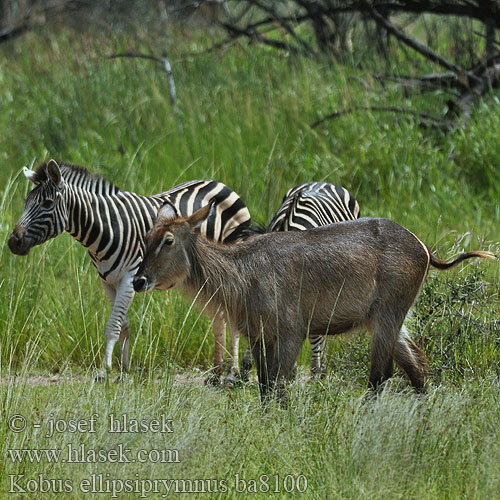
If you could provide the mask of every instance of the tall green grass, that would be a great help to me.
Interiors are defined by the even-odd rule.
[[[79,489],[80,482],[98,473],[109,479],[186,479],[209,479],[226,482],[227,490],[192,496],[199,498],[309,498],[369,499],[395,498],[422,499],[497,498],[500,487],[497,464],[500,459],[498,424],[498,378],[486,378],[481,383],[473,382],[462,388],[444,385],[430,389],[426,395],[416,396],[411,391],[397,390],[397,379],[375,398],[366,398],[357,386],[332,375],[322,384],[293,384],[288,409],[272,405],[265,411],[256,403],[257,389],[252,386],[231,392],[202,387],[192,381],[174,385],[165,381],[103,385],[69,380],[47,385],[29,381],[10,381],[2,385],[1,463],[0,490],[6,499],[11,488],[10,476],[24,475],[18,480],[22,488],[31,479],[70,479],[73,489],[70,498],[88,498]],[[133,460],[139,450],[177,450],[180,463],[110,463],[64,464],[68,445],[78,448],[83,443],[87,450],[113,450],[121,444],[132,451],[127,456]],[[114,434],[108,432],[110,415],[150,420],[165,417],[173,420],[173,433],[160,435],[156,433]],[[48,438],[49,420],[89,419],[94,412],[99,415],[94,433],[62,432]],[[8,449],[63,449],[60,461],[13,461]],[[266,482],[272,485],[271,491],[238,494],[235,477],[248,481],[253,479],[259,487]],[[288,475],[306,477],[306,492],[285,492],[284,481]],[[15,434],[7,427],[6,416],[23,415],[29,423],[25,432]],[[128,493],[117,498],[138,498],[139,494]],[[148,494],[147,498],[161,498],[164,490],[156,494]],[[42,498],[62,497],[48,491]],[[168,497],[183,498],[188,495],[177,494]],[[275,475],[280,489],[275,493]],[[91,495],[94,499],[112,495]]]
[[[52,157],[89,167],[124,189],[145,193],[159,192],[188,179],[215,177],[243,195],[256,221],[267,222],[289,186],[315,179],[344,185],[356,195],[363,215],[388,216],[412,230],[444,259],[464,250],[481,248],[499,252],[500,201],[500,147],[497,135],[500,125],[498,94],[494,93],[476,108],[469,128],[444,136],[422,130],[413,121],[382,114],[350,114],[312,131],[308,124],[331,110],[362,104],[398,103],[431,111],[442,96],[404,96],[396,89],[370,93],[352,77],[361,77],[376,87],[370,76],[379,61],[341,66],[330,61],[296,59],[261,48],[239,46],[197,57],[183,55],[211,44],[207,35],[169,31],[168,36],[141,28],[106,34],[55,27],[0,45],[0,131],[0,402],[0,497],[7,497],[10,474],[26,474],[21,483],[40,476],[72,480],[75,487],[92,473],[109,473],[111,478],[215,478],[229,482],[229,492],[209,494],[207,498],[236,498],[235,473],[246,479],[304,474],[309,486],[302,498],[392,498],[417,499],[496,498],[499,494],[499,449],[500,273],[498,262],[469,263],[449,272],[431,272],[407,326],[428,356],[431,369],[428,393],[418,397],[406,388],[405,380],[397,375],[375,399],[366,395],[369,339],[330,339],[327,352],[328,376],[324,381],[304,383],[310,351],[306,345],[301,353],[298,383],[291,385],[289,407],[261,409],[255,383],[232,393],[200,386],[211,363],[213,343],[209,321],[176,292],[137,296],[130,311],[132,376],[126,384],[92,384],[92,376],[101,359],[105,326],[110,310],[86,251],[66,234],[32,250],[27,258],[14,257],[6,247],[7,237],[22,210],[28,186],[19,169]],[[114,448],[121,442],[133,449],[179,449],[181,464],[117,464],[13,463],[6,450],[17,448],[57,448],[84,441],[89,449]],[[161,54],[166,43],[173,67],[183,128],[180,133],[168,99],[167,83],[162,69],[142,60],[107,60],[104,56],[127,49]],[[106,421],[110,413],[153,420],[163,414],[174,420],[174,433],[166,437],[150,433],[119,435],[107,433]],[[45,438],[48,418],[88,418],[97,411],[101,422],[95,434],[64,433]],[[29,427],[22,433],[11,432],[6,421],[17,413],[26,416]],[[392,71],[406,70],[407,56],[395,51]],[[256,493],[247,497],[268,498],[270,493]],[[299,497],[282,491],[274,497]],[[87,496],[75,489],[73,498]]]

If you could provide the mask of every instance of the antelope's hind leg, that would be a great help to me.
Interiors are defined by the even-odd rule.
[[[403,325],[398,335],[394,350],[394,358],[397,363],[406,373],[410,380],[413,387],[418,391],[424,390],[425,379],[428,373],[428,362],[423,352],[410,338],[405,326]]]
[[[397,338],[405,317],[396,319],[390,311],[386,310],[377,313],[368,324],[368,329],[371,334],[370,371],[368,389],[377,389],[384,382],[393,376],[393,363],[394,349]]]

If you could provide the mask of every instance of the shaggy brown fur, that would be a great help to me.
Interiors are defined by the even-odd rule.
[[[150,290],[156,287],[181,289],[192,297],[198,296],[198,303],[209,308],[222,307],[231,326],[248,337],[257,369],[261,393],[263,398],[278,380],[290,378],[305,335],[336,335],[360,328],[366,328],[371,334],[371,367],[369,385],[374,388],[392,376],[393,360],[405,371],[416,390],[423,387],[428,368],[424,354],[408,336],[403,324],[408,311],[417,297],[430,265],[442,269],[450,267],[465,259],[473,257],[490,258],[494,256],[486,252],[471,252],[460,255],[450,262],[439,261],[415,235],[390,220],[378,218],[365,218],[301,232],[267,233],[234,245],[221,245],[208,241],[194,229],[209,214],[209,207],[204,207],[190,217],[159,217],[147,239],[145,256],[134,281],[136,291]]]

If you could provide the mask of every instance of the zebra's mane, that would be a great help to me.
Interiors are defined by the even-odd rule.
[[[86,189],[115,194],[121,190],[111,182],[106,180],[105,178],[98,174],[93,173],[84,167],[66,163],[60,163],[59,165],[63,179],[68,183],[78,186],[85,187]],[[41,163],[35,170],[35,174],[32,180],[36,183],[42,183],[48,180],[47,163]]]

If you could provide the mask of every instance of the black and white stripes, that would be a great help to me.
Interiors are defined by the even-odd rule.
[[[282,231],[305,230],[347,220],[353,220],[359,217],[359,206],[353,195],[343,187],[323,182],[312,182],[297,186],[289,190],[284,197],[281,205],[268,226],[267,231]]]
[[[181,215],[190,215],[201,207],[213,202],[209,217],[199,229],[208,237],[219,242],[232,242],[244,237],[250,229],[250,215],[246,206],[236,193],[223,184],[215,181],[202,180],[187,182],[160,194],[148,197],[121,190],[112,184],[80,167],[64,164],[59,165],[52,159],[48,164],[41,165],[35,170],[24,169],[25,176],[36,185],[25,199],[25,210],[9,239],[9,248],[18,255],[25,255],[34,246],[56,236],[66,230],[86,248],[101,278],[103,287],[112,306],[112,312],[106,328],[106,342],[105,367],[110,370],[113,348],[119,337],[124,371],[128,370],[128,328],[127,313],[134,295],[132,280],[143,255],[145,235],[152,226],[159,208],[165,201],[169,201]]]

